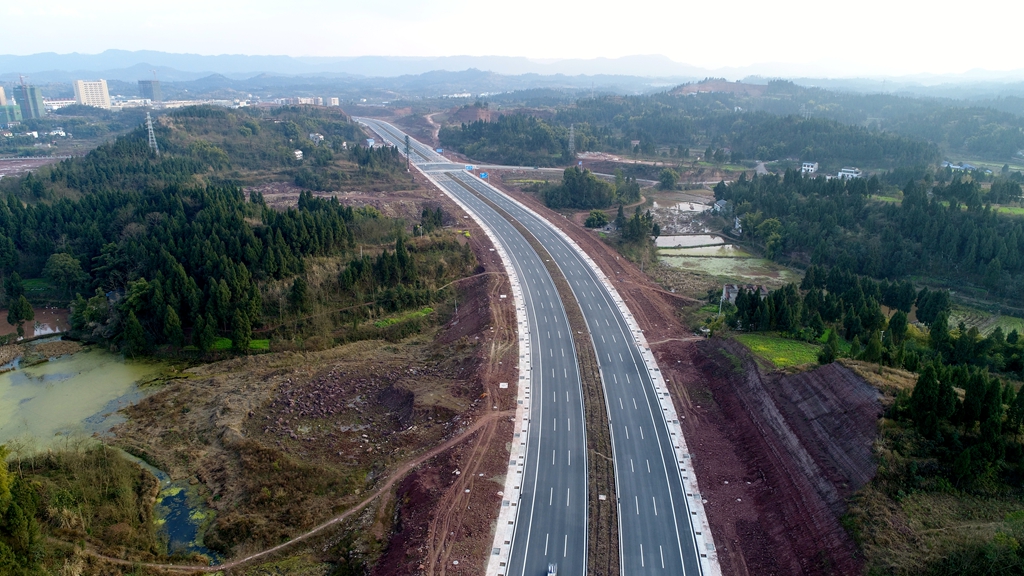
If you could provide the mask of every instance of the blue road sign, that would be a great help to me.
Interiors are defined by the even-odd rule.
[[[480,178],[485,179],[488,177],[488,173],[486,172],[481,172],[480,174]]]
[[[442,154],[443,153],[443,149],[441,148],[436,149],[436,151],[438,154]]]
[[[474,167],[473,165],[466,165],[464,170],[471,171],[475,168]]]

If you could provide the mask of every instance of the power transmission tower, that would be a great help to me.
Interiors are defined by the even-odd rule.
[[[146,120],[148,135],[148,145],[154,152],[158,157],[160,154],[158,146],[153,129],[151,117],[149,112],[147,110],[147,115]]]
[[[568,148],[569,148],[569,153],[571,158],[575,160],[575,137],[574,124],[571,124],[570,128]]]
[[[410,136],[407,134],[405,137],[405,152],[407,159],[407,171],[411,170],[410,169],[410,165],[411,159],[410,160],[411,147]]]

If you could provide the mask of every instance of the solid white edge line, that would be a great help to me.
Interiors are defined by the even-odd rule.
[[[696,475],[692,470],[692,463],[674,405],[671,401],[666,401],[660,393],[658,398],[676,457],[679,473],[683,483],[685,506],[693,513],[690,522],[694,542],[703,573],[707,576],[721,576],[721,567],[697,483]],[[475,178],[523,210],[531,214],[560,236],[587,264],[593,273],[604,285],[628,327],[654,386],[656,390],[667,390],[659,367],[648,344],[635,319],[615,287],[601,269],[580,246],[563,231],[531,208],[479,178]],[[687,466],[691,469],[684,475]],[[614,447],[614,433],[611,441]]]

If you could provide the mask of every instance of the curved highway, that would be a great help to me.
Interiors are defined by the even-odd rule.
[[[545,575],[549,564],[557,564],[559,575],[582,575],[586,573],[587,543],[587,456],[581,385],[573,338],[563,306],[553,281],[540,257],[518,230],[496,211],[472,193],[457,178],[462,165],[452,165],[416,141],[412,141],[411,156],[417,167],[429,169],[436,183],[470,209],[473,215],[493,231],[510,257],[524,296],[531,339],[530,416],[525,463],[507,575]],[[404,152],[404,135],[389,124],[369,119],[358,119]],[[437,164],[442,164],[449,172],[437,171]]]
[[[658,368],[645,364],[635,339],[609,288],[578,252],[578,248],[557,232],[553,225],[458,165],[452,164],[415,140],[410,139],[412,161],[423,171],[442,174],[444,189],[466,203],[502,237],[514,259],[521,262],[537,256],[520,234],[489,206],[467,192],[467,188],[496,204],[529,231],[546,248],[573,290],[587,325],[598,358],[612,436],[619,514],[621,574],[673,574],[698,575],[703,573],[697,541],[671,434],[650,371]],[[508,574],[543,574],[545,565],[536,564],[537,533],[552,534],[549,522],[560,522],[543,513],[543,490],[555,488],[543,471],[548,462],[544,436],[562,432],[544,427],[559,399],[556,393],[549,405],[547,395],[534,404],[526,471],[541,475],[529,504],[525,491],[517,524]],[[404,151],[405,134],[383,121],[362,120]],[[530,314],[554,309],[557,292],[545,284],[543,301],[534,289],[527,306],[543,305]],[[523,285],[533,289],[547,275],[541,263],[532,270],[524,269]],[[533,353],[552,348],[538,339]],[[574,375],[571,390],[579,397],[579,378]],[[559,560],[559,574],[581,573],[565,571],[570,565]],[[550,368],[534,364],[534,371],[542,374]],[[571,354],[572,342],[565,344],[567,354]],[[585,452],[585,437],[577,449]],[[582,406],[573,406],[578,411],[582,422]],[[524,529],[531,535],[522,541]],[[573,542],[572,534],[568,534],[565,541]],[[544,336],[543,322],[539,336]]]

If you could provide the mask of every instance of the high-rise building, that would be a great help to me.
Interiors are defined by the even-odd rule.
[[[0,124],[8,124],[14,122],[19,122],[23,120],[21,110],[18,105],[0,105]]]
[[[330,106],[340,106],[340,102],[339,98],[335,97],[331,97],[330,100]]]
[[[91,81],[75,80],[74,85],[75,98],[79,105],[91,106],[105,109],[109,109],[111,106],[108,88],[105,80],[102,79],[97,81]]]
[[[141,98],[148,99],[152,102],[162,102],[162,94],[159,80],[140,80],[138,83],[139,93]]]
[[[0,106],[8,106],[7,101],[4,89],[1,85],[0,87]]]
[[[38,87],[24,84],[20,86],[21,96],[18,103],[20,108],[23,119],[33,119],[45,117],[45,106],[41,92]]]

